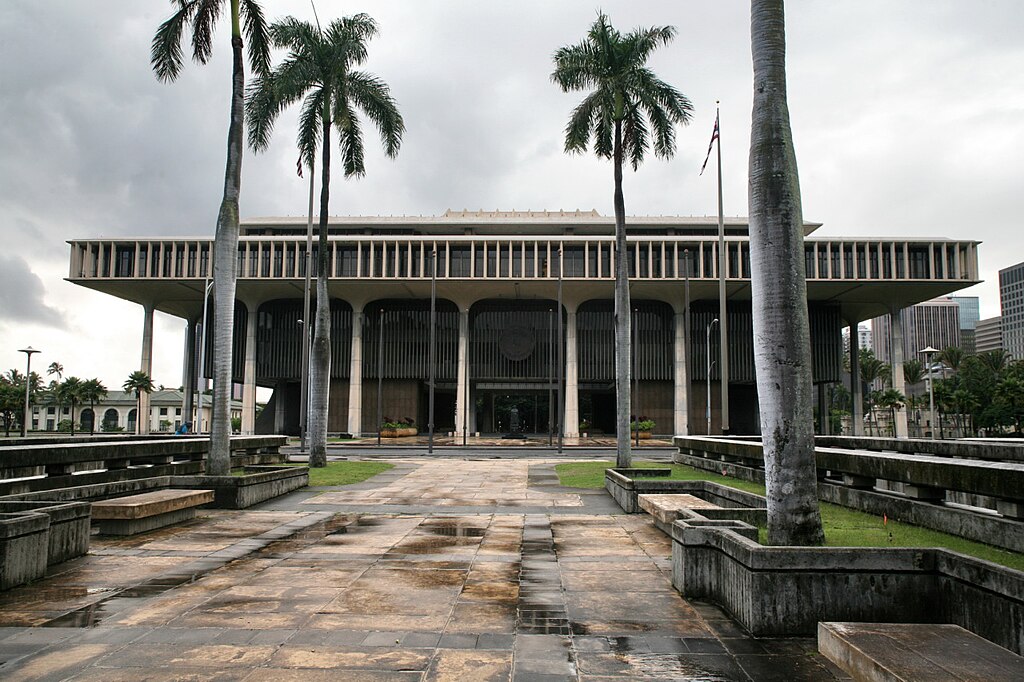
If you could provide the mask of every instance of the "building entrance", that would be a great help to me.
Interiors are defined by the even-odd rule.
[[[492,435],[521,435],[525,436],[548,434],[552,420],[548,391],[484,391],[476,402],[476,416],[479,431],[483,434]]]

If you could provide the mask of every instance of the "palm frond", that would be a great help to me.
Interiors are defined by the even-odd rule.
[[[585,89],[598,86],[600,79],[601,65],[596,51],[590,43],[585,42],[578,45],[558,49],[553,57],[555,64],[555,70],[551,75],[551,80],[565,92]]]
[[[198,4],[197,0],[178,0],[179,9],[158,27],[151,44],[151,65],[159,81],[167,82],[175,80],[181,72],[183,65],[183,53],[181,45],[183,30],[191,21]]]
[[[625,107],[622,123],[623,133],[622,139],[624,155],[628,158],[632,167],[635,171],[642,162],[649,147],[649,133],[643,112],[635,103],[631,103]]]
[[[595,116],[599,115],[600,101],[600,92],[596,92],[585,98],[573,111],[565,130],[565,141],[564,150],[568,153],[581,153],[586,151],[589,143],[591,131]]]
[[[319,41],[319,34],[316,28],[307,22],[299,20],[289,16],[274,22],[269,29],[269,34],[271,41],[275,47],[291,49],[294,53],[308,50]]]
[[[336,95],[334,102],[335,106],[333,113],[334,125],[339,134],[339,145],[341,152],[345,177],[358,177],[365,174],[364,146],[361,127],[354,111],[349,109],[345,97]]]
[[[594,130],[594,150],[596,155],[602,158],[612,158],[614,151],[614,121],[612,115],[612,105],[606,99],[595,117]]]
[[[404,121],[386,83],[378,77],[363,72],[353,71],[348,74],[347,91],[354,105],[363,111],[379,131],[386,155],[392,159],[397,155],[405,129]]]
[[[321,139],[324,92],[323,88],[316,88],[307,94],[300,111],[297,144],[301,158],[308,167],[312,167]]]
[[[250,66],[255,75],[267,75],[270,71],[270,43],[269,28],[260,4],[257,0],[240,0],[240,10]]]
[[[192,20],[192,57],[195,62],[206,65],[212,55],[213,43],[213,37],[216,26],[216,22],[222,11],[224,0],[197,0],[195,14]]]

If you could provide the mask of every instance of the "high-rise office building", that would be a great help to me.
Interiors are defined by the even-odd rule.
[[[976,352],[976,330],[980,317],[980,305],[978,297],[956,296],[950,296],[949,299],[956,302],[959,307],[960,339],[963,352],[972,354]]]
[[[952,346],[961,347],[960,327],[960,315],[958,303],[947,296],[923,302],[903,309],[900,313],[903,331],[903,360],[919,358],[919,351],[930,346],[940,350]],[[891,362],[892,354],[890,346],[890,317],[886,315],[875,318],[872,322],[873,334],[873,347],[877,358],[887,363]]]
[[[1024,262],[999,271],[999,276],[1002,328],[1002,347],[1016,360],[1024,359]]]
[[[981,353],[994,350],[998,350],[1002,348],[1002,317],[993,317],[979,321],[976,330],[976,352]]]

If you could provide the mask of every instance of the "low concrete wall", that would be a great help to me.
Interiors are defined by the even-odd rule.
[[[927,454],[944,457],[983,459],[991,461],[1024,462],[1024,441],[983,441],[963,439],[953,440],[938,440],[915,438],[896,439],[892,438],[840,436],[815,436],[815,444],[820,447],[893,452],[904,454]]]
[[[1024,650],[1024,573],[952,552],[931,548],[819,548],[763,546],[748,538],[750,526],[737,522],[727,526],[694,525],[680,520],[673,525],[673,585],[686,597],[707,599],[721,605],[755,636],[813,635],[818,621],[954,623],[1019,654]]]
[[[214,490],[215,496],[213,503],[207,506],[214,508],[243,509],[309,485],[309,468],[304,466],[251,466],[245,468],[246,474],[241,476],[171,476],[170,487],[178,489],[203,489]]]
[[[45,514],[32,512],[19,512],[15,513],[0,513],[0,590],[6,590],[42,577],[45,573],[47,565],[49,516]]]
[[[627,513],[638,513],[642,511],[639,506],[637,498],[638,494],[655,493],[666,493],[673,492],[676,481],[658,480],[671,474],[671,470],[666,468],[654,469],[644,469],[630,468],[618,469],[610,468],[605,470],[605,488],[621,508]],[[634,478],[640,472],[651,472],[646,475],[657,478]]]
[[[851,452],[819,449],[816,454],[819,470],[818,493],[821,500],[952,534],[1017,552],[1024,552],[1024,523],[1022,519],[956,505],[965,495],[954,490],[945,489],[945,499],[928,499],[916,499],[905,493],[912,484],[901,482],[897,483],[882,477],[883,471],[876,471],[869,464],[872,459],[880,461],[880,467],[890,474],[905,459],[903,470],[896,475],[910,479],[918,469],[927,465],[927,461],[913,461],[909,455],[863,453],[859,456]],[[763,457],[759,442],[691,438],[676,438],[680,450],[672,458],[677,463],[760,483],[764,482]],[[952,466],[966,470],[983,470],[974,477],[1012,478],[1020,476],[1021,464],[982,462],[971,460],[944,460],[942,470]],[[947,471],[943,475],[945,485],[969,487],[968,476],[961,481]],[[998,486],[1004,495],[1016,494],[1014,485],[1005,481],[988,482],[989,487]],[[1003,497],[1002,511],[1013,511],[1024,502]],[[927,491],[936,485],[933,477],[923,476],[918,481],[920,489]],[[842,471],[856,470],[857,476],[846,476]],[[992,499],[971,495],[972,499]]]
[[[50,566],[88,553],[90,539],[91,505],[87,502],[21,501],[0,501],[0,513],[17,513],[32,512],[49,515],[47,563]]]

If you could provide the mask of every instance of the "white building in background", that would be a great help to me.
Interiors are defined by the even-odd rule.
[[[92,407],[88,404],[76,404],[74,414],[76,431],[91,431],[94,418],[96,432],[118,432],[135,433],[138,403],[133,393],[121,391],[110,391],[106,397]],[[150,393],[149,424],[151,433],[172,433],[178,430],[184,421],[196,423],[195,409],[189,419],[183,419],[183,392],[176,390],[158,390]],[[32,406],[32,431],[56,431],[61,421],[72,419],[71,407],[66,405],[59,409],[54,405],[39,404]],[[202,409],[203,431],[209,431],[211,397],[205,395]],[[240,419],[242,412],[241,401],[233,400],[231,407],[231,419]]]
[[[959,304],[949,297],[941,297],[913,305],[903,309],[900,313],[903,331],[902,356],[904,361],[914,358],[920,359],[919,351],[930,346],[940,350],[950,347],[961,347]],[[876,356],[884,362],[891,363],[892,353],[890,339],[890,317],[886,315],[875,318],[872,322],[874,334],[874,348]]]
[[[982,353],[1003,348],[1002,337],[1002,317],[993,317],[979,321],[976,330],[976,353]]]

